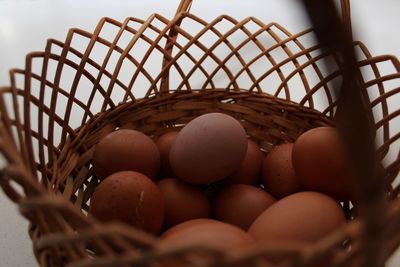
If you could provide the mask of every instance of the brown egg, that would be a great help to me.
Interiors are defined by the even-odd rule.
[[[182,229],[189,227],[190,227],[201,224],[210,224],[221,223],[221,222],[214,219],[208,218],[197,218],[199,219],[194,219],[186,221],[182,223],[176,225],[168,229],[163,234],[162,232],[161,237],[165,237],[166,235],[170,235],[176,232],[178,232]]]
[[[197,184],[206,184],[220,180],[232,174],[240,165],[245,156],[247,148],[247,139],[245,131],[241,124],[237,120],[230,116],[222,113],[209,113],[198,117],[189,122],[179,133],[171,149],[170,156],[170,162],[174,173],[178,178],[190,183]]]
[[[158,148],[160,154],[161,162],[161,174],[165,177],[173,177],[174,175],[171,168],[170,164],[169,155],[171,147],[177,136],[178,132],[176,131],[173,131],[165,133],[156,140],[156,144]]]
[[[106,136],[94,147],[93,156],[93,165],[94,171],[100,178],[104,178],[118,171],[136,171],[144,174],[153,180],[160,169],[160,156],[157,147],[151,138],[140,132],[135,130],[126,129],[122,129],[110,133]]]
[[[162,226],[164,215],[164,204],[162,194],[156,185],[147,177],[141,173],[130,171],[123,171],[112,174],[105,179],[98,185],[93,194],[90,203],[90,213],[101,221],[121,221],[138,228],[154,234],[158,234]]]
[[[263,162],[262,169],[262,174],[261,179],[266,191],[272,194],[275,198],[280,199],[291,194],[301,191],[301,188],[299,180],[297,177],[292,164],[292,155],[293,143],[285,143],[287,144],[282,144],[276,147],[268,153]]]
[[[227,187],[222,190],[213,201],[213,212],[215,219],[235,225],[247,231],[247,230],[256,218],[265,210],[275,202],[275,199],[262,189],[249,185],[235,184]]]
[[[245,247],[254,243],[254,239],[249,234],[238,227],[214,220],[208,220],[200,219],[200,221],[196,220],[187,221],[181,224],[176,225],[161,235],[161,238],[159,243],[159,247],[179,247],[197,245],[211,246],[215,248],[226,250],[236,249]]]
[[[299,178],[301,185],[307,190],[318,191],[329,195],[338,200],[350,200],[354,199],[354,176],[343,144],[336,129],[331,127],[319,127],[306,132],[299,137],[294,144],[292,156],[293,164],[296,173]]]
[[[210,209],[211,211],[209,200],[203,191],[193,185],[171,178],[169,179],[164,179],[157,182],[157,186],[163,194],[165,203],[165,225],[168,227],[193,219],[200,218],[206,218],[210,217]]]
[[[280,200],[263,212],[254,222],[248,230],[249,234],[259,241],[285,241],[312,242],[316,241],[328,235],[345,223],[345,218],[344,213],[341,207],[335,200],[328,196],[317,192],[299,192],[291,195]]]
[[[253,141],[249,139],[246,153],[245,157],[240,165],[239,169],[237,169],[234,173],[224,180],[228,184],[242,184],[257,185],[259,181],[259,177],[261,172],[262,164],[264,157],[264,155],[259,146]]]

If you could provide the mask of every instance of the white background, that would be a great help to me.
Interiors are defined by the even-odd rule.
[[[179,0],[43,0],[0,0],[0,86],[9,84],[7,71],[11,68],[16,67],[23,68],[25,54],[30,52],[43,50],[47,38],[64,39],[69,28],[78,27],[91,32],[101,17],[108,16],[121,21],[128,16],[137,17],[145,19],[152,13],[157,12],[169,18],[173,16]],[[400,0],[352,0],[352,16],[356,33],[355,38],[362,41],[366,44],[373,55],[393,54],[400,58],[400,36],[399,32],[400,20]],[[238,19],[253,15],[265,22],[276,21],[293,33],[307,28],[309,24],[304,18],[303,12],[296,0],[202,0],[195,0],[191,12],[208,21],[219,15],[228,14]],[[37,266],[32,254],[31,243],[27,233],[27,223],[18,213],[16,205],[12,204],[0,191],[0,266],[16,267],[21,266]],[[393,260],[387,266],[400,266],[400,254]]]

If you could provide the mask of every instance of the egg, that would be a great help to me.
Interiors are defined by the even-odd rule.
[[[286,143],[277,146],[269,152],[263,161],[262,166],[262,170],[261,181],[264,186],[266,191],[272,194],[275,198],[280,199],[291,194],[301,191],[301,187],[300,182],[294,170],[292,163],[292,155],[293,143]]]
[[[160,154],[161,162],[161,175],[165,177],[173,177],[174,175],[170,165],[169,155],[172,145],[176,138],[178,133],[177,131],[171,131],[162,135],[156,140],[156,144],[158,148]]]
[[[100,140],[100,142],[94,147],[92,160],[94,172],[101,178],[104,178],[116,172],[123,171],[136,171],[144,174],[153,180],[158,173],[160,166],[160,156],[156,145],[152,139],[139,131],[128,129],[120,129],[109,134]]]
[[[112,221],[120,221],[153,234],[159,234],[164,218],[164,203],[162,194],[158,188],[151,179],[141,173],[130,171],[123,171],[112,174],[102,181],[96,188],[91,199],[89,213],[101,221],[105,222]]]
[[[229,250],[242,248],[254,244],[254,239],[245,231],[235,226],[214,220],[208,219],[195,219],[177,225],[162,234],[158,245],[160,248],[171,247],[183,247],[199,245],[210,246],[215,248],[229,251]]]
[[[210,217],[210,212],[211,210],[209,200],[203,191],[199,188],[193,185],[171,178],[158,181],[157,185],[164,197],[165,205],[165,225],[168,227],[193,219],[200,218],[206,218]]]
[[[234,184],[223,189],[216,197],[213,202],[213,214],[215,219],[235,225],[247,231],[247,230],[256,218],[265,210],[275,202],[275,200],[272,196],[261,189],[253,186],[241,184]]]
[[[206,184],[218,181],[232,174],[240,165],[245,156],[248,143],[246,133],[240,122],[228,115],[221,113],[209,113],[200,116],[189,122],[178,134],[170,152],[170,161],[172,169],[177,178],[190,183],[197,184]]]
[[[290,241],[311,243],[319,240],[336,230],[346,222],[344,213],[340,205],[332,198],[324,194],[317,192],[299,192],[286,197],[278,201],[267,209],[253,222],[248,231],[249,234],[258,241],[266,242],[283,241]]]
[[[331,127],[318,127],[310,130],[301,135],[294,144],[292,155],[293,166],[301,184],[306,190],[317,191],[327,194],[338,200],[344,201],[354,199],[354,173],[350,165],[348,157],[343,144],[336,129]]]
[[[212,224],[219,223],[221,222],[214,219],[208,218],[197,218],[199,219],[194,219],[186,221],[182,223],[176,225],[167,229],[164,233],[162,233],[160,237],[162,238],[168,235],[172,235],[173,233],[178,232],[183,229],[189,227],[190,227],[201,224]]]
[[[245,156],[238,169],[232,174],[224,180],[228,184],[243,184],[256,185],[259,183],[259,179],[262,167],[262,163],[264,159],[264,153],[261,151],[259,146],[253,141],[249,139],[248,141],[247,150]]]

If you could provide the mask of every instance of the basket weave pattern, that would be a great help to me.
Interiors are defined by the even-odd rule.
[[[18,203],[22,214],[31,221],[30,234],[33,241],[35,254],[41,266],[145,266],[168,260],[176,266],[193,266],[194,262],[208,266],[269,266],[271,260],[285,261],[286,266],[311,266],[322,259],[330,261],[323,266],[339,266],[354,262],[360,257],[360,225],[354,221],[315,245],[308,247],[297,244],[269,244],[244,251],[238,256],[207,247],[190,247],[182,249],[156,250],[156,238],[121,224],[103,224],[86,215],[90,198],[99,181],[93,174],[91,164],[92,147],[104,136],[117,128],[133,128],[155,137],[182,126],[195,117],[213,111],[230,114],[242,123],[250,137],[266,152],[282,142],[292,142],[305,130],[324,125],[332,125],[336,103],[332,93],[332,84],[341,82],[340,69],[329,73],[318,64],[324,59],[338,66],[338,56],[327,52],[320,45],[312,42],[312,29],[293,35],[277,23],[266,24],[253,17],[240,21],[228,16],[221,16],[208,23],[190,13],[181,12],[171,21],[155,13],[146,20],[128,18],[122,23],[106,17],[101,20],[93,33],[77,29],[70,30],[65,42],[49,39],[45,51],[32,53],[27,56],[25,70],[10,70],[11,86],[0,90],[1,123],[0,128],[0,147],[8,163],[1,173],[1,185],[10,198]],[[359,65],[365,75],[365,92],[375,116],[379,157],[384,160],[386,172],[385,180],[392,203],[387,220],[387,233],[390,237],[389,251],[393,251],[400,242],[400,226],[398,198],[400,187],[395,181],[400,168],[399,145],[400,134],[394,123],[400,114],[399,105],[391,100],[399,91],[400,67],[398,59],[392,56],[373,57],[362,43],[356,41],[355,46],[361,57]],[[391,73],[382,73],[381,65],[391,66]],[[349,218],[353,212],[345,202]]]

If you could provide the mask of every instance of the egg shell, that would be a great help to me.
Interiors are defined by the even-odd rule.
[[[160,237],[164,237],[168,235],[170,235],[181,230],[182,229],[200,224],[210,224],[221,223],[221,222],[214,219],[208,218],[197,218],[199,219],[194,219],[186,221],[182,223],[176,225],[167,229],[162,233]]]
[[[176,225],[161,235],[161,238],[158,245],[160,248],[171,247],[182,247],[199,245],[212,247],[224,250],[228,250],[242,248],[254,244],[254,239],[245,231],[235,226],[221,222],[209,219],[195,219]]]
[[[160,154],[161,162],[161,175],[164,177],[174,177],[174,175],[170,165],[169,155],[172,145],[176,138],[178,133],[177,131],[172,131],[166,133],[162,135],[156,140],[156,144],[158,148]]]
[[[344,146],[336,129],[331,127],[319,127],[310,130],[302,134],[294,143],[292,155],[293,166],[301,184],[306,190],[317,191],[327,194],[338,200],[344,201],[354,199],[354,173],[352,169]]]
[[[344,213],[341,207],[333,198],[318,192],[302,192],[293,194],[278,201],[267,209],[253,222],[248,231],[257,241],[269,242],[278,241],[284,241],[305,242],[309,243],[317,241],[336,230],[346,222]]]
[[[168,227],[193,219],[200,218],[209,218],[211,210],[210,203],[204,192],[199,188],[193,185],[171,178],[158,181],[157,185],[164,197],[165,207],[165,225]]]
[[[261,179],[262,183],[265,187],[265,190],[273,195],[275,198],[280,199],[294,193],[301,191],[302,189],[300,182],[294,170],[292,162],[292,155],[293,143],[287,143],[276,146],[272,149],[264,159],[262,165],[262,172]]]
[[[100,178],[104,178],[116,172],[123,171],[136,171],[144,174],[153,180],[158,173],[160,166],[160,156],[157,147],[152,139],[139,131],[128,129],[120,129],[109,134],[104,137],[100,141],[94,148],[92,160],[94,171]]]
[[[258,185],[260,176],[261,173],[262,165],[264,158],[264,153],[261,151],[259,146],[253,141],[249,139],[247,148],[245,156],[239,168],[232,174],[224,180],[228,184],[241,184]]]
[[[222,190],[213,201],[213,214],[215,219],[235,225],[247,231],[250,226],[257,217],[265,210],[275,202],[275,200],[270,194],[259,188],[253,186],[241,184],[235,184],[227,187]]]
[[[170,162],[174,173],[178,178],[190,183],[197,184],[206,184],[220,180],[232,174],[240,165],[245,156],[247,148],[247,138],[245,130],[239,122],[231,116],[221,113],[209,113],[198,117],[189,122],[179,133],[170,151]]]
[[[130,171],[123,171],[112,174],[102,181],[96,188],[91,199],[89,213],[101,221],[107,222],[110,221],[120,221],[153,234],[159,234],[164,218],[164,203],[162,194],[158,188],[151,179],[141,173]]]

